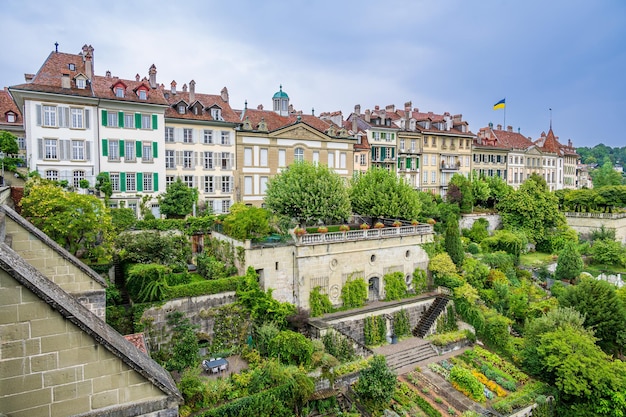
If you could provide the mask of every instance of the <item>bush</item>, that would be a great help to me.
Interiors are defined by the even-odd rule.
[[[341,362],[348,362],[353,360],[357,357],[352,342],[346,337],[339,333],[334,331],[329,331],[321,338],[326,352],[336,358]]]
[[[393,319],[393,332],[397,337],[401,337],[409,335],[411,331],[409,319],[407,311],[403,309],[394,314]]]
[[[319,286],[314,288],[311,292],[309,296],[309,304],[311,313],[311,317],[316,317],[334,311],[332,304],[327,294],[322,294]]]
[[[468,252],[474,255],[477,254],[479,254],[481,251],[480,247],[477,243],[473,242],[472,242],[467,245],[467,252]]]
[[[387,274],[383,276],[384,285],[385,293],[385,300],[389,301],[394,300],[399,300],[407,296],[407,289],[403,273],[401,272],[392,272],[394,273]]]
[[[387,332],[385,319],[380,316],[369,316],[364,319],[364,335],[365,345],[371,346],[374,345],[380,345],[386,341],[386,334]]]
[[[416,268],[412,275],[412,283],[415,293],[418,294],[425,292],[428,288],[428,277],[426,271],[418,268]]]
[[[313,345],[310,339],[299,333],[288,330],[284,330],[279,332],[269,343],[269,356],[279,358],[281,362],[288,365],[292,365],[308,367],[311,363],[311,359],[313,352]]]
[[[342,288],[341,293],[341,299],[345,308],[357,308],[362,307],[365,303],[367,299],[367,285],[363,278],[353,279],[349,278]]]
[[[165,298],[168,287],[166,276],[171,271],[168,267],[156,264],[136,264],[129,268],[127,278],[126,287],[129,294],[132,299],[137,302],[145,302],[158,301]]]
[[[243,277],[230,277],[220,279],[195,282],[188,284],[168,287],[165,292],[163,299],[169,299],[185,297],[192,297],[202,295],[216,294],[229,291],[235,291],[244,279]]]
[[[471,371],[460,366],[454,366],[450,371],[449,380],[454,387],[465,394],[471,399],[478,402],[485,402],[485,395],[483,390],[483,386],[477,378],[473,375]]]

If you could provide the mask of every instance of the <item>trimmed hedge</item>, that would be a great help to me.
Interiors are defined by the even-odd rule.
[[[199,296],[202,295],[207,295],[230,291],[235,291],[240,284],[244,282],[244,277],[230,277],[220,279],[203,281],[201,282],[193,282],[188,284],[176,286],[171,286],[167,288],[164,299],[167,300],[175,298]]]
[[[293,415],[293,410],[291,410],[291,403],[294,396],[294,385],[289,383],[238,399],[203,413],[197,414],[198,417],[246,417],[253,416],[260,417],[289,416]]]

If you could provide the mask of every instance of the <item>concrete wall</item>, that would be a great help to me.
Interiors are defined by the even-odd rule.
[[[98,341],[71,322],[4,271],[0,269],[0,412],[15,417],[66,416],[84,413],[88,415],[133,416],[139,415],[167,417],[177,416],[177,407],[169,403],[167,396],[152,383],[115,356]]]
[[[626,243],[626,213],[619,213],[615,214],[605,213],[565,213],[568,226],[572,228],[582,235],[588,235],[595,230],[599,230],[603,226],[607,229],[615,229],[616,240],[622,243]]]
[[[502,227],[502,222],[501,217],[497,214],[475,213],[477,214],[462,214],[458,224],[461,229],[470,229],[475,221],[480,218],[484,218],[489,222],[488,229],[489,232],[492,233],[496,230]]]

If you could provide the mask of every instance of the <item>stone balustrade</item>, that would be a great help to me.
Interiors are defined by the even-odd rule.
[[[297,238],[296,245],[312,245],[363,240],[369,240],[404,236],[429,235],[434,233],[432,225],[426,224],[420,224],[415,226],[409,226],[377,228],[362,230],[352,230],[344,232],[337,232],[319,233],[305,234]]]

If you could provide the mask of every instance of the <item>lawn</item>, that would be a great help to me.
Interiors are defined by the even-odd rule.
[[[555,261],[554,255],[538,252],[531,252],[526,254],[522,254],[520,258],[520,266],[533,267],[540,267],[546,265]]]

